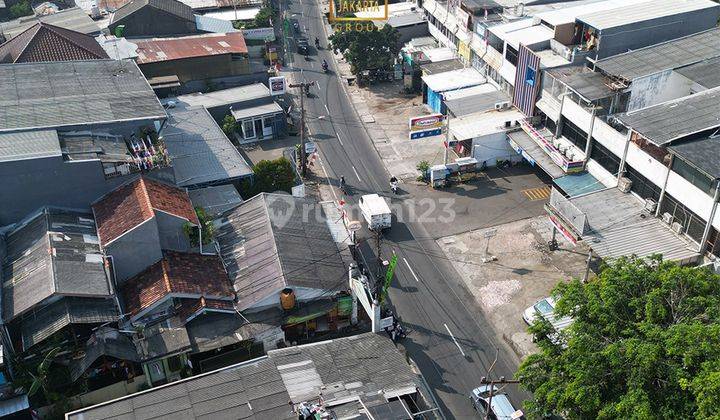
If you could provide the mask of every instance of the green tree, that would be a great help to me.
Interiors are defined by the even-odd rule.
[[[202,241],[203,245],[209,244],[213,239],[215,232],[215,226],[210,218],[202,207],[195,207],[195,211],[199,221],[202,232]],[[199,233],[198,228],[192,225],[187,221],[183,226],[184,233],[189,240],[192,246],[199,246]]]
[[[226,115],[222,121],[222,130],[230,140],[234,141],[235,139],[234,133],[238,130],[238,123],[232,115]]]
[[[531,327],[541,351],[530,356],[522,363],[517,375],[524,387],[533,393],[533,399],[526,402],[525,409],[531,417],[555,414],[571,419],[650,419],[717,418],[720,411],[720,277],[703,268],[681,267],[671,262],[664,262],[658,257],[643,259],[633,257],[620,259],[604,267],[597,279],[585,284],[578,280],[559,284],[553,294],[559,298],[556,310],[559,316],[573,316],[574,322],[562,335],[564,344],[556,345],[548,338],[549,324],[540,322]]]
[[[250,197],[262,192],[270,192],[284,191],[290,193],[292,188],[295,184],[296,174],[293,163],[284,157],[273,160],[263,160],[259,162],[253,167],[254,177],[253,184],[245,183],[242,189]]]
[[[10,7],[10,15],[14,18],[18,18],[24,16],[28,16],[33,14],[33,11],[29,1],[24,0],[17,3]]]
[[[341,53],[350,64],[352,73],[356,75],[366,70],[391,70],[395,60],[400,50],[399,42],[399,32],[389,25],[384,25],[380,30],[364,31],[352,30],[335,32],[329,38],[334,53]]]

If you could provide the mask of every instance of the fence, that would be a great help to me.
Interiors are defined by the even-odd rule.
[[[567,222],[571,224],[577,233],[581,236],[586,234],[588,230],[587,220],[587,216],[581,211],[569,200],[563,196],[560,192],[553,188],[551,192],[549,205]]]

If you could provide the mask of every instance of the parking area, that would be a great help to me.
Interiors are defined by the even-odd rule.
[[[560,249],[551,252],[546,244],[551,240],[552,232],[547,216],[542,215],[534,217],[439,238],[437,242],[448,258],[456,262],[455,266],[469,290],[488,319],[494,327],[496,335],[511,346],[520,360],[536,350],[522,316],[523,311],[540,299],[546,297],[559,281],[566,281],[573,277],[583,277],[586,268],[587,250],[584,246],[574,246],[557,234]]]
[[[252,167],[262,160],[273,160],[283,156],[283,152],[288,148],[291,148],[300,142],[298,137],[293,136],[289,136],[284,138],[271,140],[266,140],[253,143],[241,144],[239,147],[239,151]]]

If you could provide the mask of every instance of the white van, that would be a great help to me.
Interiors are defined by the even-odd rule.
[[[386,201],[377,194],[368,194],[361,197],[359,201],[359,206],[363,216],[367,222],[369,230],[383,230],[391,227],[392,219],[392,215],[389,207]]]

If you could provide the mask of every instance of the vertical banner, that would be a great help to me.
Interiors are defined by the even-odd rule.
[[[380,301],[382,302],[387,294],[387,290],[388,290],[392,280],[397,263],[397,255],[393,254],[389,263],[383,288]]]

